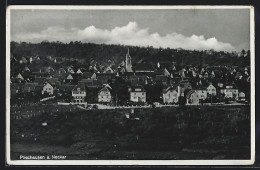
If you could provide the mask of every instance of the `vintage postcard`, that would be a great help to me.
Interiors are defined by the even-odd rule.
[[[252,165],[255,160],[255,66],[254,7],[250,6],[9,6],[7,10],[6,71],[6,159],[8,165]]]

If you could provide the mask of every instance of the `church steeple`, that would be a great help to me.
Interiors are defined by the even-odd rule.
[[[126,55],[126,63],[125,61],[126,72],[133,72],[132,67],[131,61],[131,57],[129,52],[129,48],[128,47],[128,51]]]

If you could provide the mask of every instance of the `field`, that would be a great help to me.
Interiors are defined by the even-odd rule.
[[[111,159],[141,160],[150,159],[163,160],[167,159],[174,160],[184,160],[191,159],[195,160],[206,159],[222,160],[227,159],[250,159],[250,106],[192,106],[142,109],[135,109],[133,114],[130,109],[100,110],[92,110],[87,111],[74,108],[65,107],[57,109],[55,106],[39,106],[39,108],[45,108],[43,112],[32,116],[18,119],[14,116],[11,119],[11,159],[16,160],[21,155],[67,155],[66,159],[97,159],[102,160]],[[34,105],[34,108],[26,107],[32,114],[38,110]],[[11,115],[17,114],[16,110],[11,108]],[[41,123],[47,123],[46,127]]]

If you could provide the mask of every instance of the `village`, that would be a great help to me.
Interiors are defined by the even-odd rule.
[[[156,63],[144,63],[141,61],[133,64],[129,48],[126,53],[125,60],[118,65],[114,65],[109,62],[105,65],[100,66],[98,63],[92,62],[88,68],[77,68],[73,65],[65,65],[57,58],[50,56],[43,57],[35,56],[31,56],[23,57],[19,60],[12,56],[10,61],[16,65],[21,65],[24,67],[14,75],[11,74],[11,102],[13,106],[27,103],[36,103],[40,101],[51,100],[53,104],[68,105],[79,105],[84,107],[95,106],[91,108],[112,108],[126,106],[153,106],[157,107],[165,105],[169,106],[184,105],[201,105],[205,104],[209,105],[220,104],[224,105],[233,104],[245,104],[249,102],[250,98],[250,67],[241,68],[234,66],[196,66],[188,65],[181,67],[176,62],[168,61],[159,61]],[[51,64],[44,67],[42,66],[31,68],[41,60],[44,60]],[[64,66],[60,68],[56,69],[50,66],[59,62]]]

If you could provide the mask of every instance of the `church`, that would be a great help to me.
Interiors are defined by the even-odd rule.
[[[128,53],[127,51],[126,57],[125,68],[126,72],[133,72],[132,68],[131,57],[129,53],[129,47],[128,49]]]

